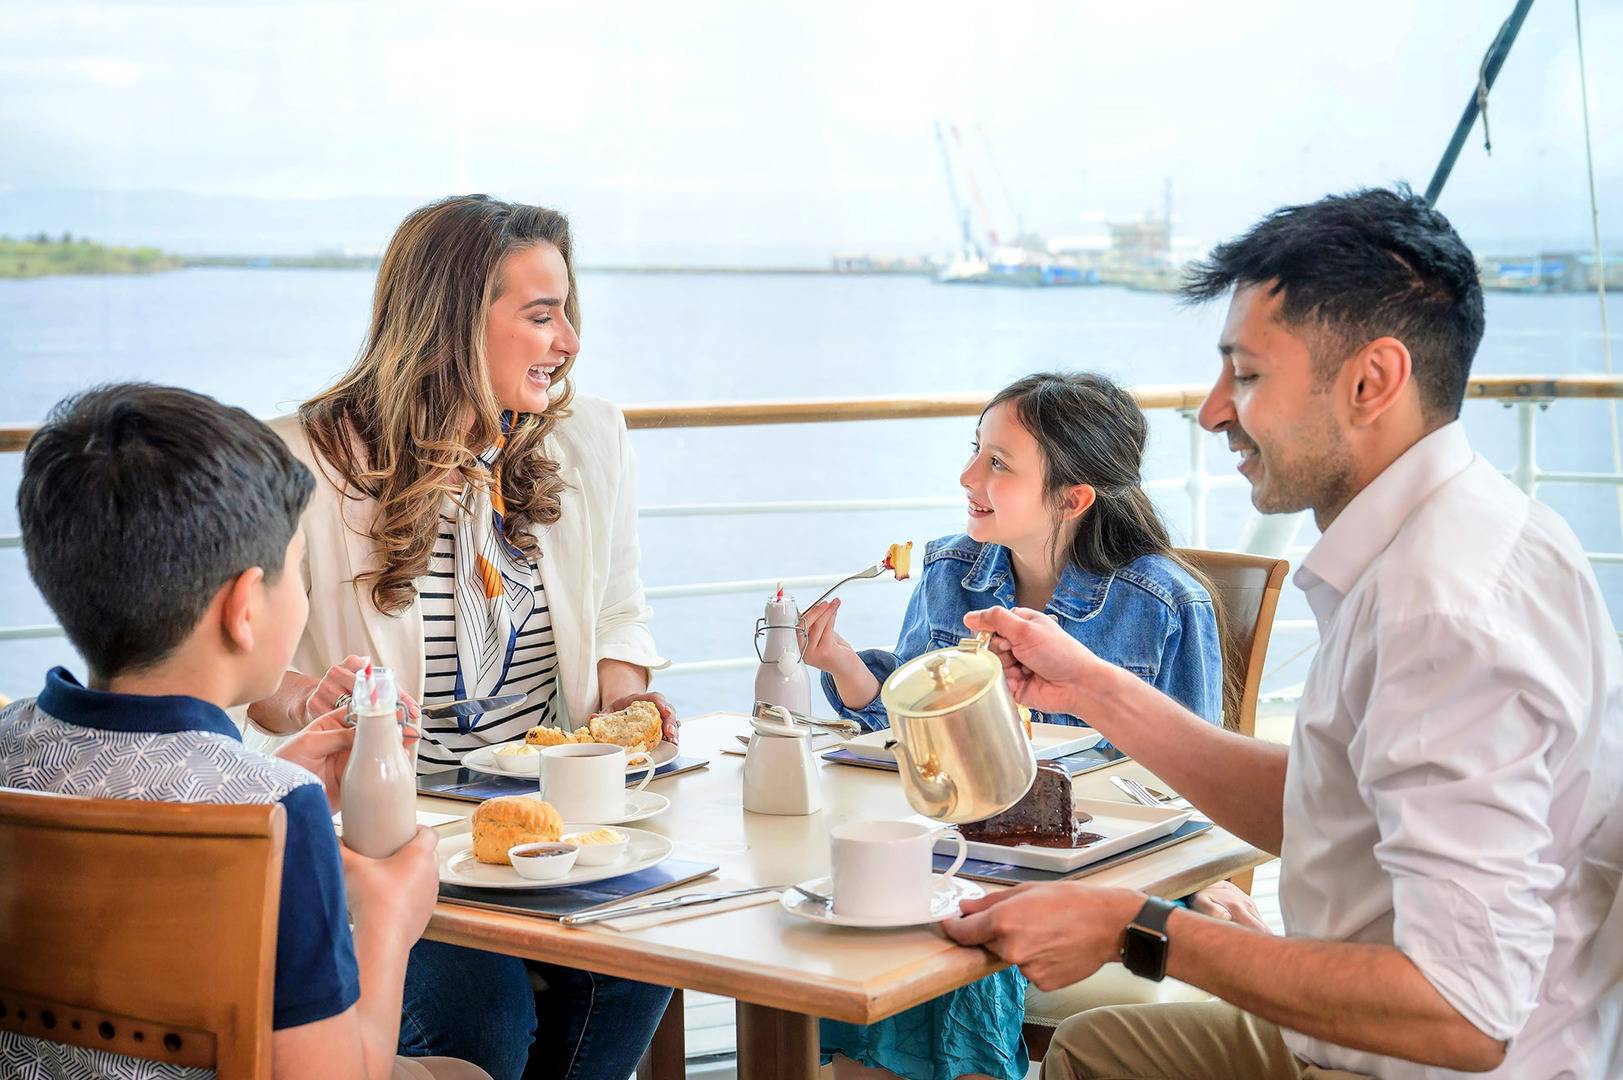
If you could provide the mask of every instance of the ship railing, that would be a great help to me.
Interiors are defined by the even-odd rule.
[[[628,426],[635,430],[841,423],[978,416],[990,394],[970,393],[908,397],[843,398],[635,405],[625,409]],[[1623,472],[1578,472],[1542,469],[1537,456],[1538,417],[1558,401],[1623,399],[1623,377],[1592,375],[1481,376],[1470,380],[1466,404],[1496,402],[1517,412],[1517,453],[1515,465],[1505,474],[1533,497],[1545,485],[1623,486]],[[1213,476],[1205,459],[1210,438],[1197,423],[1197,412],[1207,390],[1203,384],[1135,387],[1137,400],[1146,411],[1172,411],[1181,418],[1187,442],[1186,468],[1182,475],[1151,478],[1144,485],[1154,495],[1182,493],[1188,512],[1187,543],[1198,548],[1208,546],[1208,502],[1214,490],[1244,486],[1244,479],[1234,474]],[[962,505],[961,494],[936,497],[647,504],[638,511],[644,519],[951,509]],[[832,584],[842,576],[833,572],[788,578],[719,580],[649,584],[649,601],[764,592],[781,585],[797,589],[818,589]],[[1296,559],[1308,549],[1294,543],[1302,516],[1253,517],[1242,531],[1238,550]],[[758,663],[754,655],[681,660],[660,674],[662,678],[747,669]],[[0,642],[61,636],[60,626],[42,624],[0,626]],[[22,451],[35,428],[29,425],[0,426],[0,453]],[[1313,620],[1278,618],[1274,634],[1317,635]],[[1623,552],[1585,551],[1595,564],[1623,564]],[[1296,687],[1266,693],[1270,700],[1290,700]],[[20,546],[18,535],[0,535],[0,548]]]

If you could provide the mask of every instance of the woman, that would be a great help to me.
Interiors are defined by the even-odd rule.
[[[633,461],[622,414],[605,401],[573,395],[568,376],[579,348],[579,310],[568,222],[552,210],[469,196],[441,200],[411,213],[392,238],[378,272],[369,336],[354,367],[335,384],[273,427],[322,479],[303,521],[307,552],[301,570],[312,601],[309,622],[278,695],[249,709],[253,722],[270,734],[287,734],[334,706],[366,659],[395,667],[400,687],[423,705],[500,693],[524,693],[521,705],[459,726],[456,720],[426,721],[417,760],[424,771],[453,766],[467,750],[520,737],[530,726],[579,726],[592,713],[647,700],[658,706],[673,739],[670,705],[647,689],[651,672],[668,664],[655,650],[639,575]],[[624,1077],[634,1069],[670,994],[667,989],[537,964],[548,989],[536,1000],[523,961],[424,941],[413,949],[406,981],[401,1053],[449,1055],[476,1062],[497,1078],[535,1075]],[[530,1051],[538,1011],[544,1022]]]
[[[816,605],[806,613],[807,661],[823,671],[825,693],[838,712],[872,730],[889,725],[878,695],[882,680],[909,658],[962,640],[966,612],[996,605],[1044,610],[1088,648],[1154,684],[1212,723],[1222,723],[1226,698],[1224,673],[1214,596],[1197,571],[1179,558],[1139,479],[1148,425],[1136,402],[1111,380],[1094,374],[1038,374],[1021,379],[997,394],[981,416],[968,463],[958,478],[969,502],[966,533],[930,542],[895,650],[855,652],[834,630],[839,600]],[[837,1078],[882,1071],[914,1080],[988,1076],[1020,1080],[1029,1066],[1021,1035],[1026,981],[1014,967],[875,1025],[822,1022],[823,1054],[833,1056]],[[1248,897],[1226,882],[1190,897],[1191,907],[1265,928]],[[1078,717],[1038,714],[1036,719],[1079,725]]]

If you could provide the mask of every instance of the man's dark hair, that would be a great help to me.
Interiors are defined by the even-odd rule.
[[[22,538],[31,577],[98,681],[159,664],[191,633],[219,588],[256,565],[275,581],[314,485],[314,477],[264,424],[243,411],[187,390],[146,384],[103,385],[59,402],[27,445],[17,497]]]
[[[1278,316],[1285,325],[1312,334],[1316,365],[1327,379],[1353,351],[1382,336],[1392,336],[1408,347],[1424,413],[1430,420],[1452,420],[1459,415],[1473,358],[1484,331],[1483,296],[1474,257],[1445,217],[1401,184],[1395,190],[1364,189],[1274,211],[1239,238],[1220,245],[1187,272],[1181,291],[1188,302],[1206,302],[1234,287],[1263,285],[1283,297]]]

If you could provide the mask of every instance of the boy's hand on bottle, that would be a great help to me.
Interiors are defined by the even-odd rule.
[[[432,829],[419,825],[413,838],[392,855],[381,859],[368,858],[341,845],[346,892],[351,910],[358,927],[382,925],[398,936],[398,941],[407,947],[420,938],[432,913],[438,894],[438,862],[436,852],[439,836]]]
[[[804,659],[807,664],[835,675],[848,668],[852,660],[860,661],[854,649],[834,629],[841,600],[833,599],[815,605],[803,613],[801,621],[807,636]]]

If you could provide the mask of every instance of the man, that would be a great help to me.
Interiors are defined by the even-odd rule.
[[[1222,1000],[1091,1010],[1061,1026],[1044,1066],[1045,1077],[1442,1077],[1474,1071],[1506,1078],[1623,1076],[1623,812],[1623,654],[1593,574],[1569,528],[1472,452],[1458,417],[1484,318],[1474,259],[1444,217],[1407,191],[1366,190],[1276,212],[1198,267],[1185,294],[1198,301],[1233,291],[1219,346],[1223,369],[1200,414],[1205,428],[1226,433],[1261,512],[1313,511],[1323,535],[1297,573],[1322,633],[1288,749],[1216,729],[1091,654],[1034,611],[972,612],[969,628],[995,631],[1015,697],[1037,708],[1079,714],[1231,832],[1282,858],[1281,903],[1288,936],[1276,938],[1118,890],[1073,883],[1017,889],[964,905],[966,915],[945,927],[959,942],[986,945],[1045,988],[1068,984],[1124,954],[1131,969],[1171,974]]]

